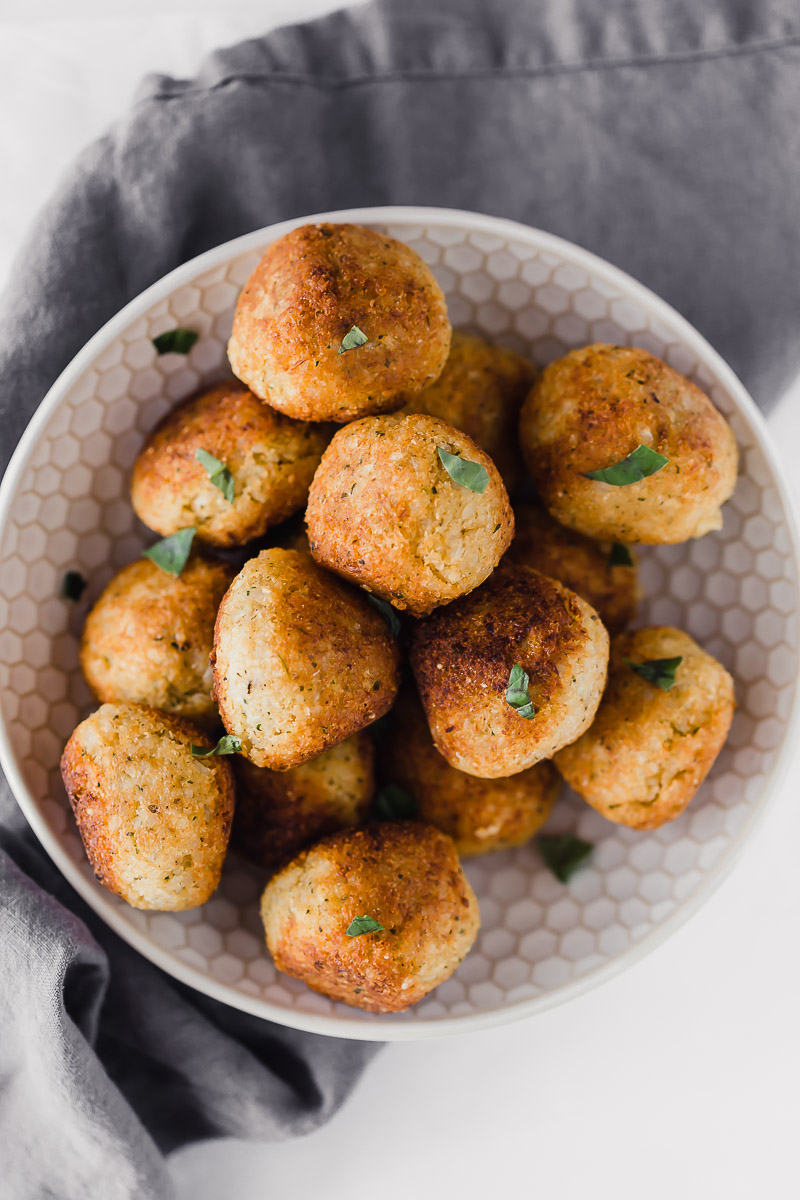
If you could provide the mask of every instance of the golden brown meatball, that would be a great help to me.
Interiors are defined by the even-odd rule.
[[[414,250],[388,236],[356,225],[319,224],[302,226],[277,240],[268,249],[239,296],[228,351],[231,368],[258,396],[283,413],[299,419],[343,421],[395,409],[438,377],[447,358],[451,332],[443,294],[429,268]],[[346,348],[355,330],[367,341]]]
[[[542,762],[509,778],[481,779],[451,767],[434,745],[422,708],[414,695],[404,693],[392,713],[389,733],[381,748],[381,768],[385,778],[401,786],[418,802],[418,817],[451,836],[461,857],[469,857],[524,844],[537,832],[548,818],[557,797],[560,781],[556,771],[549,762]]]
[[[240,383],[228,380],[190,398],[167,415],[150,435],[135,464],[132,481],[132,503],[137,514],[146,525],[164,537],[192,525],[199,540],[220,547],[240,545],[262,534],[304,506],[310,483],[332,431],[330,426],[294,421],[270,409]],[[233,478],[234,497],[231,502],[211,478],[213,461],[206,466],[195,455],[202,450],[227,467]]]
[[[453,841],[433,827],[411,822],[385,822],[360,830],[334,834],[299,855],[272,879],[263,893],[261,908],[268,947],[279,970],[298,978],[323,995],[372,1012],[404,1011],[450,977],[473,944],[480,924],[477,900],[461,868]],[[378,931],[354,934],[353,920],[367,916],[383,927]]]
[[[634,616],[639,596],[638,576],[634,553],[629,547],[594,541],[559,524],[539,504],[517,504],[514,509],[515,519],[515,535],[503,563],[523,563],[561,582],[587,601],[597,612],[610,634],[621,632]],[[621,555],[630,557],[631,565],[613,561]]]
[[[256,766],[241,756],[235,757],[234,768],[237,785],[237,803],[233,834],[234,847],[259,865],[271,869],[321,837],[361,823],[367,813],[374,789],[372,739],[368,733],[360,732],[301,765],[287,771],[274,771]]]
[[[651,627],[626,633],[613,640],[607,689],[592,727],[580,739],[556,755],[555,764],[568,783],[594,808],[611,821],[644,830],[654,829],[679,816],[691,801],[726,740],[735,707],[733,680],[721,664],[699,647],[686,633],[670,627]],[[638,664],[680,657],[672,685],[668,691],[642,677],[625,660]]]
[[[439,418],[465,433],[491,457],[501,474],[508,490],[513,491],[522,474],[518,438],[518,423],[521,406],[537,375],[537,369],[530,361],[508,349],[490,344],[479,338],[459,331],[453,331],[449,357],[439,378],[403,406],[402,412],[422,412]]]
[[[490,458],[464,434],[439,419],[421,414],[369,417],[340,429],[327,449],[312,484],[306,516],[311,551],[317,561],[413,615],[420,616],[474,589],[492,572],[513,536],[513,513],[501,478]],[[480,466],[485,472],[485,490],[477,492],[456,482],[444,467],[439,450]]]
[[[483,778],[505,777],[532,767],[581,735],[593,719],[605,684],[608,654],[608,636],[597,614],[585,601],[558,582],[524,566],[500,567],[479,590],[418,623],[411,632],[410,659],[435,745],[452,767]],[[514,683],[515,667],[530,676],[524,702],[514,694],[515,705],[508,701],[509,688]]]
[[[545,505],[560,523],[597,539],[660,544],[678,543],[722,527],[721,507],[734,491],[737,471],[737,447],[730,427],[700,388],[662,361],[640,349],[598,344],[572,351],[546,368],[522,408],[520,440],[524,457]],[[587,472],[606,469],[625,459],[642,444],[668,459],[668,463],[647,477],[624,486],[587,478]]]
[[[390,709],[399,683],[399,654],[382,616],[359,594],[319,567],[306,552],[274,548],[248,561],[231,585],[219,608],[212,659],[215,692],[225,729],[242,741],[242,753],[256,765],[282,771],[308,761],[371,723]]]
[[[192,756],[191,745],[209,748],[214,744],[192,723],[139,704],[105,704],[76,727],[62,755],[61,772],[87,855],[100,884],[138,909],[181,910],[204,904],[218,886],[229,837],[234,807],[233,779],[228,763],[218,756],[200,758]]]
[[[212,693],[212,675],[209,661],[217,609],[235,571],[227,565],[193,555],[177,578],[144,558],[126,565],[107,585],[87,617],[80,650],[81,668],[98,701],[141,703],[212,726],[219,720]]]

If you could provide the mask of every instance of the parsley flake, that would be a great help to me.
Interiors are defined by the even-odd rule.
[[[632,567],[634,564],[632,556],[627,546],[621,543],[614,543],[609,554],[608,563],[608,567],[623,566]]]
[[[479,494],[484,492],[489,481],[488,473],[481,464],[465,460],[442,447],[437,447],[438,455],[441,462],[447,472],[456,483],[469,490]]]
[[[367,343],[369,339],[357,325],[353,325],[349,331],[345,334],[337,353],[340,355],[348,351],[359,347]]]
[[[639,663],[634,662],[626,658],[622,661],[648,682],[665,691],[669,691],[674,685],[676,681],[676,671],[682,660],[682,655],[672,658],[649,660]]]
[[[366,599],[380,614],[384,619],[389,627],[392,636],[397,637],[401,630],[401,623],[398,614],[392,605],[382,598],[367,592],[365,592]]]
[[[528,675],[519,663],[515,663],[510,672],[506,694],[506,700],[509,705],[516,710],[519,715],[527,719],[532,719],[535,715],[536,711],[530,698],[529,689],[530,680]]]
[[[67,571],[63,577],[61,585],[61,594],[62,598],[75,602],[80,599],[87,586],[87,582],[80,572],[76,571]]]
[[[165,572],[178,577],[184,568],[188,559],[195,533],[195,528],[187,527],[161,540],[142,552],[142,556],[147,557]]]
[[[226,464],[202,448],[198,448],[195,453],[195,457],[207,472],[209,480],[223,495],[229,503],[233,503],[235,493],[234,478],[232,473]]]
[[[571,833],[558,835],[540,835],[538,839],[539,848],[546,865],[561,882],[566,883],[578,868],[592,852],[594,846]]]
[[[670,460],[644,444],[640,444],[634,451],[622,460],[606,468],[585,473],[586,478],[616,486],[626,486],[639,482],[661,470]]]
[[[388,783],[379,789],[374,799],[374,812],[381,820],[401,820],[413,818],[418,814],[419,808],[417,800],[401,787],[393,783]]]
[[[368,915],[364,915],[353,919],[346,931],[347,936],[352,937],[359,936],[366,933],[381,931],[385,928],[377,921]]]
[[[151,340],[159,356],[169,353],[187,355],[199,338],[199,332],[181,327],[177,327],[163,332]]]
[[[209,748],[193,745],[191,747],[192,757],[203,758],[214,756],[223,756],[241,752],[241,741],[238,737],[227,734],[222,736],[214,747]]]

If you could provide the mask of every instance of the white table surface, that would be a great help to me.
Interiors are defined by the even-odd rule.
[[[772,809],[739,866],[700,913],[664,946],[622,976],[559,1010],[478,1035],[389,1047],[382,1052],[337,1118],[310,1138],[276,1145],[217,1142],[185,1150],[172,1159],[180,1200],[351,1199],[375,1194],[386,1200],[527,1195],[624,1200],[754,1200],[755,1196],[781,1200],[798,1195],[800,937],[796,878],[800,833],[800,760],[796,763]],[[258,5],[227,0],[51,0],[0,0],[0,149],[5,185],[0,191],[0,284],[30,219],[74,154],[124,110],[141,76],[151,70],[190,75],[208,50],[281,24],[334,9],[330,0],[266,0]],[[782,401],[770,423],[792,477],[800,444],[800,387]]]

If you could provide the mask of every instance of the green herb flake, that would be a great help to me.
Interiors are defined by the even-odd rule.
[[[158,355],[173,353],[187,355],[199,338],[199,332],[180,327],[169,330],[165,331],[156,337],[152,341]]]
[[[234,480],[232,472],[223,462],[202,448],[198,448],[195,453],[195,457],[207,472],[210,482],[220,491],[229,503],[233,503],[235,492]]]
[[[674,685],[676,681],[676,671],[682,660],[682,655],[672,658],[649,660],[639,663],[634,662],[626,658],[622,661],[648,682],[665,691],[669,691]]]
[[[419,811],[419,805],[416,799],[401,787],[393,783],[388,783],[379,789],[374,800],[374,813],[382,820],[403,820],[415,817]]]
[[[382,598],[367,592],[365,592],[366,599],[380,614],[386,622],[393,637],[397,637],[401,630],[401,623],[398,614],[392,605]]]
[[[238,737],[227,734],[222,736],[214,747],[209,749],[201,746],[191,745],[191,752],[193,757],[202,758],[235,754],[241,752],[241,741]]]
[[[367,915],[363,915],[353,919],[346,931],[347,936],[352,937],[359,936],[368,933],[381,931],[385,928],[377,921]]]
[[[187,527],[161,540],[142,552],[142,556],[148,558],[168,574],[179,576],[186,565],[196,530],[192,527]]]
[[[593,844],[585,841],[570,833],[556,835],[542,835],[537,839],[540,851],[546,865],[561,882],[566,883],[593,851]]]
[[[586,478],[616,486],[626,486],[639,482],[660,470],[668,463],[668,459],[644,444],[641,444],[624,459],[606,468],[585,473]]]
[[[456,483],[465,488],[481,495],[485,490],[489,481],[488,473],[481,464],[469,461],[451,453],[442,447],[437,447],[439,459],[447,472]]]
[[[75,602],[80,599],[87,586],[87,582],[80,572],[76,571],[67,571],[63,577],[61,585],[61,594],[62,598]]]
[[[626,545],[621,543],[614,543],[609,554],[608,563],[609,568],[619,566],[634,567],[634,562],[630,551]]]
[[[368,343],[369,339],[357,325],[353,325],[350,330],[346,333],[337,352],[339,355]]]
[[[532,719],[535,715],[536,711],[530,698],[529,689],[530,680],[528,675],[519,663],[515,663],[511,669],[506,694],[507,703],[516,710],[519,715],[527,719]]]

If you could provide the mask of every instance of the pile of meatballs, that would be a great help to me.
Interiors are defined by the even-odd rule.
[[[100,883],[138,909],[181,910],[204,904],[218,885],[229,842],[266,872],[261,908],[268,949],[278,968],[332,998],[378,1013],[405,1010],[450,976],[476,939],[480,912],[460,859],[523,844],[541,829],[555,802],[562,778],[608,820],[646,831],[678,816],[690,802],[725,741],[734,709],[733,681],[725,669],[679,628],[628,628],[639,598],[634,543],[673,544],[722,527],[721,507],[736,486],[737,449],[730,427],[698,386],[644,350],[600,344],[572,351],[542,371],[517,354],[451,328],[443,293],[415,251],[384,234],[354,225],[317,224],[297,228],[271,245],[239,296],[228,352],[234,376],[180,403],[150,435],[132,470],[131,501],[141,521],[162,539],[113,577],[88,614],[81,644],[82,671],[101,706],[75,729],[62,756],[62,774],[86,852]]]

